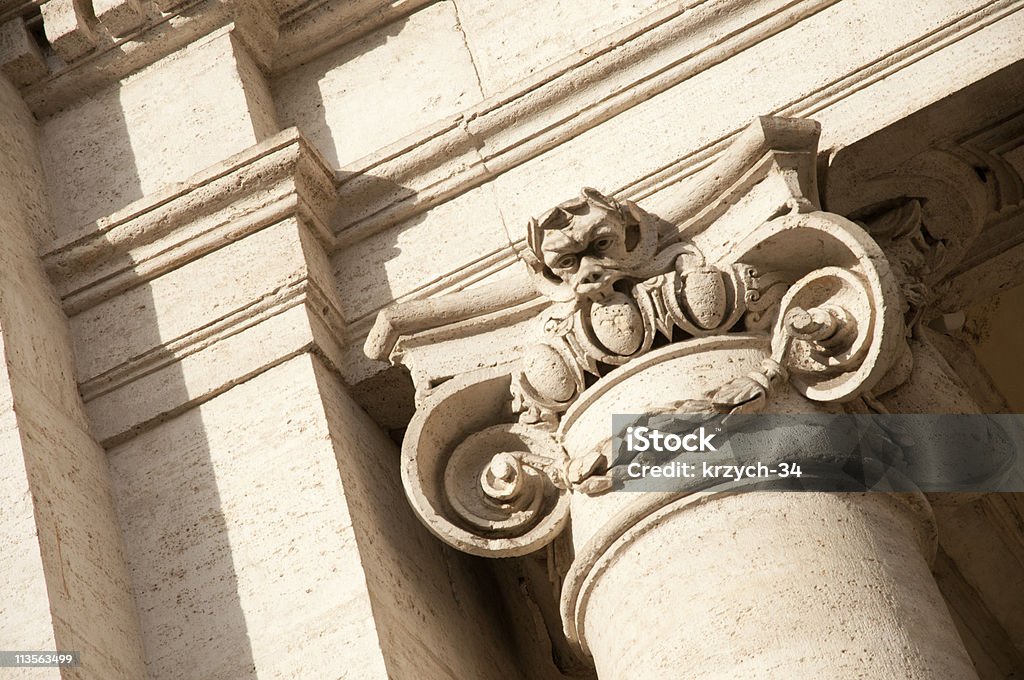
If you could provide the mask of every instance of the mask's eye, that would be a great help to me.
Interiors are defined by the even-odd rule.
[[[575,267],[577,262],[577,258],[576,255],[569,254],[561,256],[555,263],[555,268],[560,269],[569,269]]]
[[[597,240],[594,244],[594,249],[598,252],[604,252],[608,250],[613,244],[613,239],[610,237],[605,237]]]

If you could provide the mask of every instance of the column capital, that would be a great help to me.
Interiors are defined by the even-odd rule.
[[[879,244],[855,221],[821,209],[816,182],[818,125],[813,121],[765,117],[756,120],[728,151],[666,211],[670,220],[590,188],[528,223],[522,242],[514,244],[523,263],[519,278],[439,298],[394,306],[381,314],[365,345],[368,355],[408,366],[417,388],[417,408],[403,448],[403,479],[418,514],[442,540],[473,554],[500,556],[528,554],[553,540],[567,521],[571,494],[597,495],[608,488],[596,442],[575,432],[607,428],[592,420],[610,417],[609,407],[628,412],[627,403],[608,398],[622,381],[643,380],[644,369],[709,352],[723,360],[694,379],[701,390],[682,389],[664,398],[677,402],[685,392],[703,408],[723,413],[759,410],[784,386],[809,404],[837,404],[889,390],[905,379],[911,366],[900,282]]]

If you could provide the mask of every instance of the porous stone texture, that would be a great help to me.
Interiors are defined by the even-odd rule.
[[[353,282],[345,301],[347,318],[357,327],[367,327],[379,310],[391,300],[411,297],[440,283],[435,264],[442,260],[469,266],[506,248],[504,225],[499,206],[489,187],[447,203],[398,231],[388,230],[371,236],[336,252],[332,262],[336,277]]]
[[[1017,286],[968,310],[963,327],[957,331],[973,341],[979,363],[991,378],[997,390],[1006,400],[1011,412],[1019,413],[1024,412],[1024,377],[1020,363],[1006,361],[1007,356],[1013,356],[1021,344],[1022,331],[1019,314],[1024,305],[1024,287]]]
[[[606,3],[456,0],[46,0],[0,0],[0,534],[1,648],[81,650],[84,664],[59,676],[87,680],[302,678],[529,680],[704,677],[940,677],[1003,680],[1024,668],[1019,589],[1010,577],[1024,561],[1020,499],[707,493],[685,499],[614,493],[607,451],[609,418],[616,411],[695,408],[705,412],[975,413],[1013,408],[1019,373],[1003,369],[1019,326],[1018,294],[975,314],[989,297],[1024,283],[1024,89],[1024,1],[618,0]],[[51,668],[12,677],[59,677]]]
[[[487,613],[478,608],[460,612],[452,596],[466,569],[430,540],[403,504],[396,478],[394,446],[345,395],[333,375],[307,354],[284,363],[110,451],[115,494],[126,543],[151,678],[197,678],[290,677],[386,678],[391,677],[476,677],[495,680],[512,677],[493,663],[503,653],[488,641]],[[475,626],[453,631],[445,621],[470,616]],[[447,575],[446,560],[452,560],[454,576]]]
[[[5,547],[0,554],[0,576],[6,592],[0,600],[0,647],[6,650],[76,650],[91,659],[89,671],[39,669],[35,677],[130,679],[144,677],[143,652],[122,547],[122,537],[116,526],[106,456],[92,437],[77,390],[68,324],[37,257],[38,239],[45,239],[50,231],[33,121],[12,87],[0,78],[0,219],[0,414],[0,480],[4,501],[0,506],[0,531]]]
[[[663,0],[615,0],[595,7],[569,1],[532,0],[522,3],[514,14],[492,3],[476,0],[460,0],[453,3],[458,9],[460,25],[465,32],[486,96],[495,95],[530,77],[596,42],[611,42],[608,37],[617,34],[635,21],[669,4]],[[527,16],[530,30],[522,30]]]
[[[246,50],[232,32],[221,31],[202,38],[117,83],[94,93],[41,122],[41,150],[49,187],[55,227],[59,237],[88,229],[90,223],[162,188],[185,179],[196,172],[249,147],[278,130],[273,103],[261,73]]]
[[[454,2],[431,3],[421,11],[392,23],[350,44],[289,72],[275,81],[273,89],[282,125],[300,127],[321,150],[332,166],[343,167],[422,128],[455,115],[480,100],[482,95],[471,56],[462,39]]]
[[[930,538],[921,529],[921,517],[894,497],[879,495],[758,492],[690,499],[664,508],[621,538],[611,564],[604,565],[588,599],[585,634],[601,679],[652,678],[777,678],[781,677],[973,679],[977,677],[929,569]],[[654,638],[647,633],[655,627],[662,632]]]

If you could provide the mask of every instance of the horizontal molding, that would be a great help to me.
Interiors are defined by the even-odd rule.
[[[988,4],[981,10],[953,20],[909,44],[885,54],[856,71],[829,83],[810,94],[793,100],[763,115],[809,118],[848,97],[996,22],[1024,9],[1024,3],[1019,0],[1002,0]],[[641,200],[672,184],[688,179],[708,166],[732,141],[744,128],[738,126],[733,131],[669,165],[618,189],[622,196],[634,200]]]
[[[810,139],[817,139],[820,129],[815,122],[803,120],[786,120],[767,117],[760,117],[744,128],[727,151],[714,157],[708,181],[702,183],[699,189],[675,200],[672,213],[680,224],[690,218],[697,218],[715,195],[738,179],[737,168],[745,169],[769,152],[802,151],[806,149]],[[485,281],[496,273],[515,266],[518,261],[517,253],[526,247],[525,236],[506,246],[498,249],[454,271],[425,283],[404,295],[397,297],[386,306],[403,307],[409,303],[460,292],[471,286]],[[361,337],[368,332],[377,315],[384,308],[379,308],[369,313],[351,320],[349,329],[353,337]],[[516,275],[494,284],[499,290],[510,289],[524,282],[527,275],[525,268]],[[527,285],[517,302],[536,295],[532,285]],[[690,224],[691,229],[700,227]]]
[[[40,79],[23,88],[22,93],[29,107],[37,117],[42,118],[70,105],[78,99],[104,88],[178,50],[198,38],[230,24],[233,19],[225,4],[214,0],[188,0],[164,14],[149,17],[141,27],[117,39],[109,39],[81,57],[69,63],[53,60],[49,62],[51,71]]]
[[[332,222],[340,245],[359,241],[444,203],[564,143],[701,72],[736,55],[836,3],[832,0],[800,0],[777,6],[767,14],[763,3],[709,1],[676,3],[637,22],[585,50],[581,58],[560,63],[538,74],[515,92],[496,96],[458,115],[439,122],[337,172],[340,212]],[[856,70],[765,114],[807,118],[936,52],[1022,9],[1022,0],[1000,0],[956,18],[941,27],[879,57]],[[626,198],[643,199],[704,170],[740,134],[747,120],[733,130],[668,165],[611,192]],[[736,21],[741,27],[692,49],[680,45],[678,35],[713,35],[719,23]]]
[[[340,346],[332,340],[344,337],[344,323],[342,315],[331,295],[327,294],[311,279],[304,278],[273,291],[243,307],[234,310],[214,322],[195,329],[181,337],[169,340],[110,370],[80,384],[80,390],[84,401],[89,402],[173,365],[216,344],[259,325],[269,319],[300,305],[305,305],[309,314],[330,330],[329,337],[317,338],[317,346],[328,343],[334,346],[323,353],[335,359],[340,355]]]
[[[340,206],[348,209],[346,215],[334,221],[340,244],[355,242],[410,219],[501,174],[481,161],[481,141],[459,131],[465,129],[465,121],[488,106],[482,105],[462,115],[444,121],[339,173]],[[954,19],[907,44],[889,51],[840,78],[823,84],[814,92],[792,100],[775,110],[774,115],[809,117],[963,39],[1023,9],[1020,0],[1001,0]],[[746,128],[742,126],[657,170],[610,191],[614,196],[640,201],[651,200],[650,205],[663,217],[672,220],[684,218],[688,208],[677,201],[678,185],[699,189],[706,179],[715,176],[713,166]],[[394,303],[404,304],[452,293],[487,279],[479,274],[478,260],[433,279],[394,299]],[[349,330],[352,343],[359,343],[369,334],[372,322],[387,304],[350,321]],[[502,262],[494,271],[516,266],[514,251],[523,244],[521,239],[486,255]],[[373,213],[362,217],[352,214],[352,207],[360,201],[357,191],[365,188],[372,196],[376,185],[389,194],[377,191],[379,202],[364,209]],[[393,168],[412,189],[404,195],[381,181],[381,175]],[[562,127],[565,142],[583,131],[568,125]],[[574,75],[578,68],[566,70],[566,78]],[[521,96],[526,98],[532,90],[524,89]],[[362,172],[369,176],[359,185]]]
[[[97,41],[91,49],[66,63],[54,57],[46,62],[42,73],[24,73],[23,96],[35,116],[43,118],[158,61],[193,42],[224,27],[230,27],[248,47],[257,61],[268,73],[279,74],[401,18],[434,0],[310,0],[293,7],[279,17],[274,10],[272,0],[159,0],[143,3],[147,10],[138,27],[126,32],[108,30],[100,23],[88,30],[79,29],[82,40]],[[17,2],[0,6],[0,23],[19,20],[36,3]]]
[[[520,84],[515,90],[498,95],[339,171],[339,192],[346,214],[334,224],[341,244],[360,239],[448,200],[549,150],[766,39],[833,4],[839,0],[778,0],[768,3],[750,3],[743,0],[688,0],[667,6],[591,45],[578,57],[560,62]],[[716,36],[695,46],[679,39],[679,35]]]
[[[817,207],[815,163],[820,127],[814,121],[761,117],[750,124],[732,147],[716,161],[709,178],[699,190],[685,196],[677,205],[678,220],[662,224],[658,235],[663,248],[683,238],[697,246],[710,264],[729,254],[715,251],[731,238],[740,238],[735,218],[728,215],[734,206],[756,195],[760,197],[752,202],[770,214],[798,195]],[[533,278],[524,267],[519,277],[491,281],[486,284],[445,296],[415,299],[388,306],[377,317],[364,345],[366,355],[373,360],[383,361],[406,349],[438,339],[449,340],[475,334],[499,325],[504,314],[511,325],[550,303],[539,291]],[[741,214],[739,225],[752,230],[759,222],[749,222],[750,214]]]
[[[265,319],[261,323],[245,327],[196,352],[187,354],[152,371],[135,375],[133,380],[125,380],[116,388],[97,395],[84,403],[95,435],[102,445],[108,449],[204,403],[284,362],[303,354],[325,355],[312,335],[312,318],[306,306],[292,305]]]
[[[281,18],[279,34],[271,69],[274,75],[279,75],[321,56],[346,44],[355,41],[384,26],[402,19],[436,0],[318,0],[311,0],[284,13]]]
[[[2,0],[0,3],[0,23],[16,17],[26,16],[33,13],[38,5],[37,0]]]
[[[206,254],[290,216],[297,216],[314,232],[327,252],[333,247],[333,238],[325,223],[334,199],[331,172],[316,151],[295,129],[287,130],[192,177],[187,181],[143,198],[55,243],[42,255],[43,263],[62,300],[66,312],[71,315],[201,257]]]
[[[518,258],[513,247],[503,247],[488,253],[476,260],[444,275],[431,279],[405,294],[396,297],[385,306],[441,296],[462,291],[474,285],[487,280],[499,273],[518,264]],[[348,330],[352,337],[362,338],[366,336],[383,306],[363,315],[348,320]]]
[[[953,313],[993,298],[1003,292],[1024,284],[1024,226],[1024,205],[1018,205],[995,218],[980,235],[974,247],[967,255],[963,264],[955,270],[942,288],[936,306],[938,312]]]
[[[147,197],[57,243],[41,257],[69,316],[76,345],[104,349],[111,358],[90,361],[79,355],[79,388],[98,437],[107,447],[116,444],[205,401],[296,355],[314,352],[335,369],[342,365],[347,330],[327,255],[334,243],[325,222],[334,198],[332,174],[316,151],[292,128],[198,174],[187,181]],[[153,333],[136,336],[115,295],[134,295],[134,300],[149,300],[150,292],[132,290],[198,260],[201,267],[217,267],[246,292],[193,289],[205,301],[182,311],[173,291],[184,283],[153,287],[152,314]],[[270,234],[270,243],[287,245],[285,253],[258,249],[243,257],[246,237],[258,238]],[[176,337],[158,337],[160,322],[169,320],[168,327],[178,328]],[[276,271],[276,278],[266,278],[267,267]],[[215,278],[212,269],[201,276]]]

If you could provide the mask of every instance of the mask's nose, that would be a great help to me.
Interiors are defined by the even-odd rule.
[[[601,282],[605,270],[601,266],[591,263],[587,263],[580,267],[578,275],[578,282],[582,284],[596,284]]]

